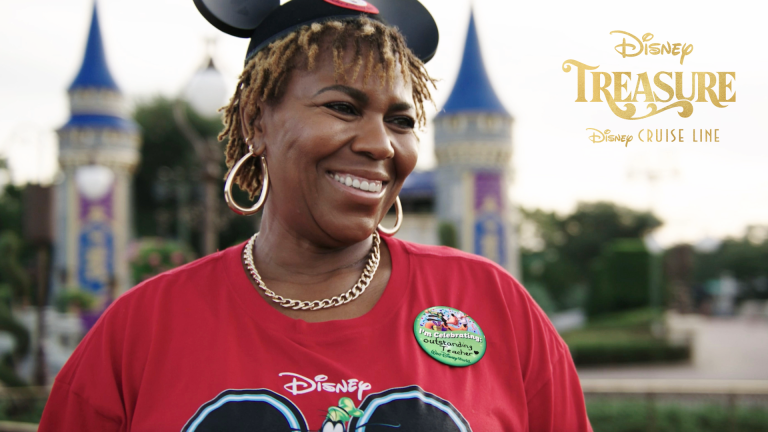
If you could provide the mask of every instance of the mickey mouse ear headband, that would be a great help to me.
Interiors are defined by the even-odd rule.
[[[353,18],[362,15],[397,28],[404,37],[407,45],[416,56],[426,64],[435,54],[439,38],[437,26],[433,18],[426,8],[417,0],[291,0],[280,6],[280,0],[193,0],[195,5],[204,17],[219,30],[234,36],[251,39],[246,58],[246,62],[267,45],[302,26],[333,19]]]

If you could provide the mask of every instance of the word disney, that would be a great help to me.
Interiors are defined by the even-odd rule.
[[[591,98],[588,102],[602,102],[604,98],[614,115],[627,120],[637,120],[647,118],[674,108],[682,108],[678,113],[680,117],[687,118],[693,113],[693,102],[711,102],[716,108],[725,108],[724,103],[736,102],[736,93],[733,87],[736,77],[736,72],[682,72],[660,71],[651,78],[646,71],[635,75],[631,72],[608,72],[596,71],[600,66],[591,66],[569,58],[562,65],[563,72],[569,73],[574,65],[577,70],[577,95],[576,102],[587,102],[588,82],[591,83]],[[693,44],[664,42],[652,42],[655,35],[648,33],[639,38],[627,32],[617,30],[610,33],[619,35],[622,39],[620,44],[615,46],[615,51],[624,58],[642,55],[680,56],[680,65],[693,51]],[[640,102],[639,97],[647,104],[648,114],[636,116],[637,110],[635,103]],[[670,103],[658,109],[657,103]],[[587,79],[587,71],[590,71],[591,79]],[[617,103],[625,103],[623,110]]]

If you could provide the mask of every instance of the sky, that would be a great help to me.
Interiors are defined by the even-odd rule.
[[[662,245],[741,235],[748,225],[768,225],[768,80],[763,73],[768,67],[761,44],[763,23],[752,2],[688,1],[646,1],[641,3],[605,1],[520,2],[505,0],[473,0],[473,7],[486,68],[499,98],[513,116],[513,201],[527,208],[539,208],[566,214],[582,201],[608,200],[639,210],[653,210],[666,224],[654,234]],[[56,172],[56,129],[65,123],[69,115],[66,90],[80,67],[91,14],[92,0],[0,0],[0,155],[8,158],[15,181],[51,182]],[[232,90],[239,73],[248,41],[219,33],[201,17],[190,0],[99,0],[100,21],[111,72],[132,105],[159,95],[177,97],[205,58],[208,40],[214,39],[213,57]],[[598,72],[632,72],[628,90],[634,90],[638,74],[647,72],[652,81],[658,71],[683,72],[688,81],[692,72],[736,72],[729,98],[734,89],[738,98],[723,109],[706,102],[694,102],[692,116],[683,119],[673,109],[639,121],[617,118],[605,102],[577,102],[577,71],[563,72],[563,63],[570,59],[598,67]],[[426,65],[431,75],[441,80],[434,95],[438,109],[447,99],[458,71],[470,12],[470,0],[422,0],[437,21],[441,38],[436,56]],[[622,41],[617,29],[639,37],[652,32],[653,42],[694,45],[682,64],[678,55],[642,55],[624,58],[613,48]],[[643,143],[637,136],[644,129],[684,129],[685,142]],[[423,131],[418,169],[434,168],[432,124]],[[592,143],[587,128],[634,137],[629,144],[610,142]],[[718,129],[719,142],[692,142],[693,130]],[[638,117],[648,112],[647,103],[637,102]],[[591,77],[587,72],[587,97],[591,99]],[[430,118],[437,109],[428,107]]]

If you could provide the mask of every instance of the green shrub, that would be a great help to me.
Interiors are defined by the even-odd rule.
[[[631,400],[627,401],[591,400],[587,403],[588,416],[595,432],[722,432],[726,431],[739,432],[763,432],[768,430],[768,412],[765,408],[745,407],[736,407],[732,420],[725,406],[706,404],[707,405],[684,406],[677,404],[659,404],[653,407],[645,401]]]
[[[441,222],[438,227],[438,233],[439,241],[440,245],[447,246],[454,248],[458,248],[458,235],[456,227],[452,223],[448,222]]]
[[[26,423],[39,423],[47,399],[38,398],[30,394],[30,396],[16,399],[12,398],[6,398],[0,399],[0,421],[10,421]]]
[[[568,344],[574,363],[579,366],[590,365],[640,363],[658,363],[690,360],[691,352],[690,346],[683,346],[671,345],[661,340],[645,340],[612,341],[600,342],[573,342]]]
[[[194,255],[188,246],[182,243],[176,241],[158,238],[142,238],[132,245],[132,249],[129,255],[129,259],[134,283],[138,283],[156,275],[187,263],[194,259]]]
[[[687,360],[691,357],[691,345],[671,345],[665,339],[655,337],[651,330],[652,325],[658,317],[658,313],[650,308],[643,308],[617,313],[607,314],[590,318],[586,327],[561,334],[570,350],[575,363],[581,366],[586,365],[671,362]]]
[[[588,324],[588,328],[593,329],[649,329],[654,320],[659,316],[658,312],[650,308],[640,308],[621,312],[605,314],[594,317],[589,317]]]
[[[81,289],[74,287],[70,287],[59,293],[54,302],[55,307],[58,312],[63,313],[74,307],[80,311],[91,311],[94,309],[96,302],[96,298],[91,294]]]
[[[647,251],[642,240],[637,238],[620,238],[612,241],[604,246],[599,257],[595,259],[593,266],[592,285],[587,304],[587,312],[590,317],[605,313],[642,307],[650,304],[650,255]]]

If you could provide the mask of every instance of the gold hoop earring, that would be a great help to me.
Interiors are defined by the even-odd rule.
[[[262,182],[260,194],[258,201],[252,207],[248,208],[241,207],[235,202],[231,191],[235,176],[237,171],[249,156],[257,156],[250,151],[239,160],[238,160],[229,173],[226,180],[224,190],[225,200],[229,207],[236,213],[240,215],[251,215],[258,212],[264,205],[269,187],[269,178],[267,165],[265,157],[261,155],[262,177]]]
[[[402,223],[403,217],[403,212],[401,202],[398,195],[395,202],[396,214],[396,220],[395,225],[392,229],[387,229],[381,226],[381,224],[378,225],[378,230],[384,234],[392,236],[396,234],[400,228]]]

